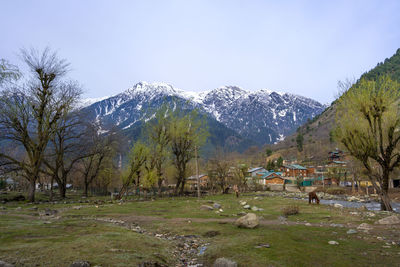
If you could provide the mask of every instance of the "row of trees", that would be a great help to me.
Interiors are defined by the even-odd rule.
[[[154,118],[147,123],[144,130],[145,141],[137,141],[133,146],[129,154],[129,165],[123,177],[123,185],[119,194],[121,198],[133,185],[138,191],[141,185],[143,188],[157,188],[160,195],[165,178],[165,172],[168,165],[174,166],[174,177],[176,182],[174,190],[174,194],[182,194],[185,188],[186,178],[188,175],[188,165],[191,160],[195,158],[196,152],[206,141],[208,133],[204,118],[203,120],[196,110],[189,112],[185,112],[178,108],[173,111],[165,105],[157,111]]]
[[[82,93],[78,83],[65,78],[70,66],[64,59],[59,59],[55,53],[46,48],[42,53],[32,49],[21,51],[21,56],[29,71],[29,75],[23,76],[16,66],[12,65],[5,61],[1,62],[0,81],[3,88],[0,97],[0,172],[5,173],[13,172],[26,179],[29,183],[29,200],[33,202],[35,198],[35,190],[37,181],[44,175],[51,177],[51,186],[55,180],[59,187],[61,197],[65,197],[66,185],[73,170],[81,172],[85,186],[85,195],[89,185],[99,173],[106,159],[111,158],[115,150],[114,139],[112,134],[105,137],[98,134],[97,126],[87,122],[77,111],[76,106]]]

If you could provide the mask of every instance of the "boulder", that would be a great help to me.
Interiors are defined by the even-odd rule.
[[[201,205],[200,208],[202,210],[213,210],[214,208],[210,206],[206,205]]]
[[[214,262],[213,267],[236,267],[238,266],[236,262],[226,258],[219,258]]]
[[[254,228],[258,226],[259,224],[259,220],[256,214],[252,213],[248,213],[248,214],[244,216],[237,219],[235,223],[235,225],[239,227],[240,228]]]
[[[213,208],[217,209],[221,209],[222,206],[218,203],[214,203],[213,206]]]
[[[79,260],[81,261],[76,261],[72,263],[69,267],[89,267],[91,266],[89,262],[85,261],[83,261]]]
[[[398,216],[394,215],[388,217],[386,217],[377,221],[378,224],[386,225],[399,224],[400,224],[400,218]]]
[[[347,232],[347,234],[356,234],[357,232],[357,231],[353,229],[349,229]]]
[[[369,231],[367,230],[372,230],[373,228],[370,224],[364,223],[360,224],[357,228],[359,230],[364,230]]]

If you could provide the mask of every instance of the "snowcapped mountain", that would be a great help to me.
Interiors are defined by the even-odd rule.
[[[246,139],[258,144],[274,143],[284,139],[284,137],[294,132],[296,128],[324,110],[325,106],[314,100],[293,94],[279,93],[263,89],[253,92],[247,91],[235,86],[225,86],[206,92],[200,93],[188,92],[175,88],[171,85],[164,83],[155,83],[139,82],[132,87],[117,95],[101,100],[83,108],[84,112],[92,119],[100,122],[104,125],[109,127],[113,126],[125,130],[135,127],[151,118],[163,102],[173,106],[182,105],[190,109],[197,108],[213,122],[214,127],[219,127],[219,132],[223,127],[225,132],[229,129],[229,134],[238,143]]]

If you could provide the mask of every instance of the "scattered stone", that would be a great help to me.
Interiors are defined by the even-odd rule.
[[[212,231],[208,231],[202,235],[205,237],[214,237],[220,234],[220,233],[219,231],[215,231],[211,230]]]
[[[388,217],[386,217],[377,221],[376,223],[380,224],[385,225],[400,224],[400,220],[398,216],[394,215]]]
[[[347,232],[347,234],[355,234],[358,232],[354,229],[349,229]]]
[[[248,203],[246,201],[239,201],[240,205],[244,206]]]
[[[364,205],[363,205],[357,209],[361,210],[359,211],[367,211],[368,210],[366,206]]]
[[[83,207],[81,206],[74,206],[73,209],[75,210],[79,210]]]
[[[345,226],[343,224],[339,224],[331,223],[330,226],[333,227],[338,227],[342,228]]]
[[[0,206],[0,210],[6,210],[6,207],[2,206]]]
[[[340,244],[336,241],[329,241],[328,244],[333,245],[338,245]]]
[[[350,212],[351,215],[359,215],[359,212]]]
[[[239,216],[243,216],[247,214],[246,212],[240,212],[236,214]]]
[[[138,265],[138,267],[164,267],[168,266],[157,262],[150,261],[148,262],[143,262]]]
[[[223,209],[219,209],[219,212],[223,212]]]
[[[226,258],[219,258],[214,262],[213,267],[236,267],[238,266],[236,262]]]
[[[235,225],[239,227],[240,228],[254,228],[258,226],[259,224],[259,220],[256,214],[252,213],[248,213],[248,214],[244,216],[237,219],[235,223]]]
[[[246,209],[251,209],[251,206],[249,205],[244,205],[243,208]]]
[[[255,211],[259,211],[259,208],[255,206],[254,206],[250,208],[252,209],[250,210]]]
[[[220,209],[222,206],[218,203],[214,203],[213,206],[213,208],[218,209]]]
[[[49,216],[51,216],[56,214],[59,212],[57,210],[53,210],[46,208],[44,214],[44,215]]]
[[[37,211],[38,209],[39,208],[35,206],[31,208],[28,208],[29,211]]]
[[[17,207],[15,210],[19,211],[23,208],[20,207]]]
[[[343,208],[343,205],[336,203],[334,205],[335,208]]]
[[[305,226],[312,226],[311,223],[306,223]]]
[[[254,247],[257,248],[270,248],[270,244],[266,243],[264,244],[259,244],[256,246]]]
[[[368,217],[374,217],[377,215],[375,213],[371,212],[367,212],[366,215]]]
[[[0,260],[0,267],[14,267],[15,265],[5,262]]]
[[[210,206],[206,205],[201,205],[200,208],[202,210],[213,210],[214,208]]]
[[[89,262],[85,261],[76,261],[72,263],[69,267],[89,267],[91,266]]]
[[[359,230],[364,230],[366,231],[371,230],[374,228],[370,225],[371,224],[364,223],[360,224],[357,228]]]

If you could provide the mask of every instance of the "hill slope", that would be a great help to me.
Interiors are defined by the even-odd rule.
[[[330,136],[330,132],[335,128],[336,100],[327,109],[297,129],[297,132],[293,134],[281,142],[272,147],[274,151],[279,151],[279,154],[286,156],[286,158],[292,158],[299,156],[315,161],[320,161],[326,159],[328,152],[338,146],[338,144],[334,143]],[[376,67],[369,71],[364,73],[360,78],[365,78],[369,80],[374,80],[383,75],[389,75],[391,78],[400,82],[400,50],[399,48],[393,56],[384,60],[384,62],[378,63]],[[299,132],[304,136],[304,152],[301,156],[297,151],[296,144],[296,138]]]

